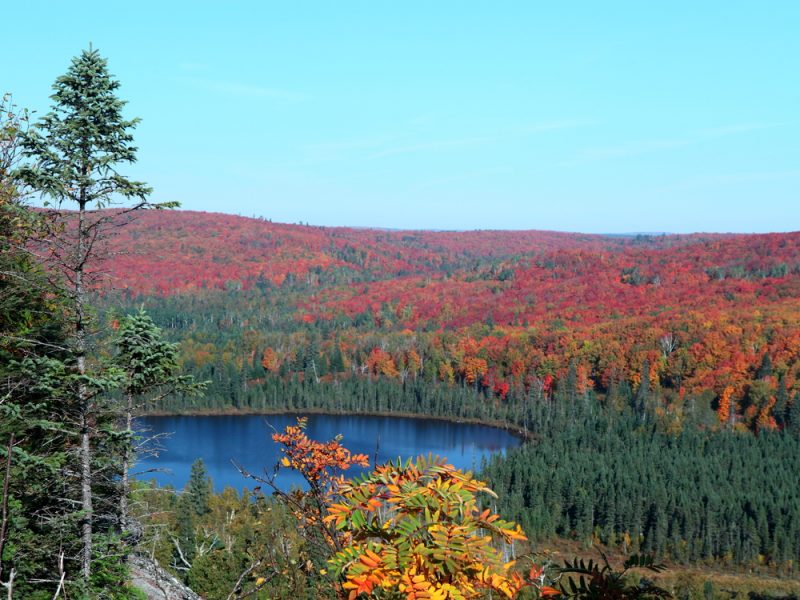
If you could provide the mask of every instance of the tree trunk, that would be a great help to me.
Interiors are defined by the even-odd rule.
[[[82,415],[81,440],[81,455],[80,459],[81,465],[81,504],[83,515],[81,526],[82,530],[81,570],[84,580],[88,581],[91,575],[92,540],[92,526],[93,522],[92,513],[93,509],[91,485],[91,455],[89,429],[89,416],[88,411],[84,410]]]
[[[120,525],[123,532],[127,532],[129,528],[128,501],[128,497],[130,492],[129,473],[130,465],[132,458],[132,449],[130,445],[127,445],[124,451],[121,480],[122,488],[122,495],[120,499]],[[125,430],[130,440],[132,435],[133,407],[133,397],[131,393],[127,394],[126,419],[126,426]]]
[[[8,514],[9,486],[11,471],[13,446],[15,442],[15,434],[12,432],[8,443],[3,485],[2,498],[2,519],[0,523],[0,582],[2,581],[3,565],[3,553],[6,539],[8,532],[8,523],[9,519]],[[11,585],[13,578],[13,570],[8,584]]]
[[[91,575],[91,564],[93,540],[92,534],[93,516],[90,432],[91,428],[90,400],[86,386],[81,383],[78,388],[78,398],[81,423],[80,436],[80,467],[82,520],[81,525],[82,546],[80,563],[83,578],[87,583]],[[81,196],[79,204],[78,245],[75,269],[75,307],[76,311],[75,334],[75,348],[78,372],[82,377],[86,372],[86,346],[84,316],[85,306],[85,293],[83,280],[84,266],[86,259],[86,241],[87,233],[85,225],[85,189],[81,189]]]

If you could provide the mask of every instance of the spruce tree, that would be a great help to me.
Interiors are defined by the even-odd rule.
[[[188,494],[183,494],[180,498],[177,504],[177,535],[173,541],[174,545],[173,562],[172,564],[173,568],[184,573],[184,580],[187,572],[191,569],[196,550],[195,527],[195,517],[196,517],[191,498]]]
[[[134,454],[131,442],[133,438],[133,418],[145,403],[156,402],[170,394],[178,393],[192,395],[204,390],[205,384],[196,384],[192,377],[179,375],[178,346],[163,339],[162,331],[143,309],[122,319],[116,337],[117,353],[112,362],[122,371],[124,377],[121,386],[125,401],[122,429],[129,443],[124,446],[123,451],[121,480],[122,486],[119,509],[121,523],[124,530],[129,531],[128,496],[130,492],[129,473]]]
[[[42,256],[66,278],[69,289],[71,330],[70,351],[74,359],[74,369],[81,381],[74,393],[79,441],[76,470],[79,474],[82,549],[80,555],[80,569],[84,582],[89,582],[92,573],[94,523],[96,519],[93,491],[95,476],[93,449],[97,444],[93,438],[101,435],[99,426],[104,419],[97,396],[108,383],[92,372],[90,338],[92,321],[89,292],[99,279],[98,265],[104,257],[103,244],[109,234],[109,228],[133,211],[150,206],[146,199],[151,189],[143,183],[129,179],[119,172],[119,166],[136,162],[136,153],[131,132],[138,120],[126,120],[122,113],[125,102],[117,97],[119,83],[108,72],[106,60],[92,47],[73,59],[68,71],[53,84],[53,109],[23,136],[24,154],[30,162],[18,170],[19,181],[43,197],[51,219],[51,234]],[[126,207],[112,213],[100,210],[114,205],[117,200],[122,201]],[[76,209],[75,213],[65,215],[61,209]]]
[[[786,410],[786,429],[791,433],[800,437],[800,392],[797,392]]]
[[[194,462],[191,467],[190,479],[187,485],[187,489],[189,496],[189,503],[193,510],[194,515],[201,516],[205,514],[210,510],[209,505],[209,501],[212,491],[211,481],[208,475],[202,458],[198,458]]]
[[[643,363],[641,372],[640,383],[634,399],[634,408],[635,412],[642,422],[645,421],[647,404],[650,392],[649,385],[649,374],[650,370],[649,361],[645,360]]]
[[[773,374],[773,367],[771,358],[768,353],[765,352],[762,357],[762,359],[758,370],[756,374],[756,379],[762,379],[769,376]]]

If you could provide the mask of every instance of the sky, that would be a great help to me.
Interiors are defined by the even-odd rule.
[[[31,0],[2,6],[0,92],[11,92],[17,104],[45,114],[53,81],[67,70],[70,59],[91,43],[108,59],[110,71],[119,79],[128,117],[143,119],[135,132],[139,161],[122,171],[153,186],[153,201],[179,201],[184,209],[258,216],[286,223],[412,229],[541,229],[597,233],[726,231],[730,232],[800,231],[800,1],[515,2],[441,1],[290,2],[204,1],[70,2]]]

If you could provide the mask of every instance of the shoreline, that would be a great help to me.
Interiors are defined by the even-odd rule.
[[[136,418],[149,417],[206,416],[240,416],[299,415],[359,416],[408,418],[420,420],[424,419],[466,424],[479,425],[504,430],[517,437],[524,443],[530,443],[534,438],[533,434],[519,426],[499,421],[484,421],[473,417],[463,418],[402,412],[380,411],[355,412],[351,411],[338,411],[331,409],[319,408],[297,409],[260,409],[227,407],[218,409],[192,409],[180,411],[165,411],[155,410],[141,414]]]

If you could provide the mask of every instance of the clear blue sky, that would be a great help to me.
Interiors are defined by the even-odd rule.
[[[800,1],[600,2],[248,2],[110,1],[98,2],[7,2],[2,10],[0,90],[13,92],[17,103],[43,112],[49,105],[50,84],[91,41],[108,59],[132,115],[144,119],[136,134],[140,161],[130,172],[155,187],[154,200],[179,200],[186,209],[226,212],[313,224],[448,229],[549,229],[592,232],[671,231],[783,231],[800,229]]]

